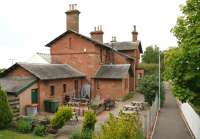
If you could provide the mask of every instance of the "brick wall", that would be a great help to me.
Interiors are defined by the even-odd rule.
[[[71,65],[72,66],[85,74],[86,74],[88,80],[90,83],[90,78],[93,77],[99,67],[101,62],[100,59],[100,48],[95,46],[94,45],[93,43],[73,34],[70,34],[68,35],[55,43],[51,48],[52,63],[67,64]]]
[[[40,110],[43,111],[44,111],[44,100],[51,99],[58,99],[60,102],[62,104],[64,100],[64,96],[66,95],[71,96],[72,94],[72,92],[74,88],[74,80],[77,80],[75,79],[63,79],[61,80],[57,80],[41,81],[39,83],[39,93],[40,91],[39,98]],[[86,82],[83,80],[78,80],[77,78],[78,82],[78,94],[76,95],[80,96],[80,94],[81,86]],[[51,94],[50,90],[50,86],[53,85],[55,88],[55,93],[52,97],[50,94]],[[66,84],[66,93],[63,92],[63,84]]]
[[[15,67],[17,68],[10,71],[9,72],[7,75],[8,76],[16,76],[25,77],[34,76],[29,72],[20,67]]]
[[[129,85],[128,78],[126,79],[114,80],[112,79],[108,80],[110,79],[105,80],[107,79],[99,79],[95,80],[95,86],[96,94],[101,96],[101,98],[111,98],[116,100],[117,99],[118,99],[123,96],[127,94],[129,89]]]
[[[37,89],[38,88],[38,84],[36,83],[24,91],[18,96],[20,101],[20,115],[25,115],[26,113],[26,107],[27,105],[31,105],[32,104],[32,100],[31,95],[32,89]]]

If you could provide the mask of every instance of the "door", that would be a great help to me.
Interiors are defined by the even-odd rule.
[[[37,89],[32,89],[31,95],[32,103],[33,104],[39,103],[38,102],[38,94]]]
[[[76,97],[80,96],[78,94],[78,80],[75,80],[74,83],[75,94],[75,98]]]

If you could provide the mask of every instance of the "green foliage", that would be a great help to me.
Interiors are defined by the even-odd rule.
[[[92,139],[93,134],[93,130],[89,129],[86,129],[81,131],[79,130],[75,131],[70,138],[71,139]]]
[[[146,63],[142,63],[138,66],[140,66],[140,68],[144,69],[145,76],[146,75],[158,74],[158,67],[159,69],[158,64],[152,63],[148,64]]]
[[[0,130],[0,139],[53,139],[53,137],[51,135],[47,137],[43,137],[35,136],[32,134],[25,134],[17,132],[10,130]]]
[[[141,129],[142,129],[141,123],[138,116],[137,115],[129,114],[120,114],[118,118],[114,117],[111,113],[108,122],[106,124],[102,125],[101,131],[97,133],[94,137],[94,139],[139,139],[136,137],[140,136],[138,130]],[[141,131],[140,133],[142,134]]]
[[[17,122],[17,131],[24,133],[28,133],[32,132],[32,120],[28,119],[19,119]]]
[[[71,135],[69,139],[81,139],[82,138],[81,133],[81,132],[77,130],[78,131],[76,131]]]
[[[88,111],[84,114],[83,125],[82,130],[89,130],[87,129],[91,130],[94,130],[96,121],[96,115],[94,111]]]
[[[91,107],[90,108],[95,111],[99,108],[99,105],[93,104],[89,106]]]
[[[157,46],[153,47],[154,46],[150,46],[145,49],[147,50],[145,50],[143,55],[142,56],[142,62],[145,63],[158,63],[159,49]]]
[[[57,129],[62,128],[64,126],[65,122],[71,119],[73,115],[73,113],[71,107],[63,106],[64,107],[59,107],[58,111],[56,112],[54,117],[51,121],[51,124],[52,128]]]
[[[134,93],[132,92],[130,92],[122,98],[122,101],[125,101],[129,99],[133,98]]]
[[[88,128],[84,130],[82,130],[81,135],[81,139],[92,139],[93,133],[93,129],[88,129]]]
[[[47,134],[47,128],[43,125],[36,125],[36,127],[34,129],[34,134],[38,136],[46,136]]]
[[[189,101],[196,105],[200,105],[200,83],[199,85],[200,79],[200,46],[199,48],[200,40],[200,1],[198,0],[187,0],[186,5],[185,5],[181,7],[182,13],[183,13],[181,17],[178,17],[176,25],[171,31],[172,31],[178,40],[178,48],[171,49],[165,53],[165,66],[166,64],[165,76],[167,79],[172,81],[175,95],[183,102]]]
[[[8,102],[7,95],[7,93],[1,89],[1,86],[0,89],[0,129],[5,129],[3,128],[9,127],[7,126],[11,123],[13,116],[13,115],[12,111]]]
[[[149,105],[153,105],[152,104],[155,99],[156,95],[158,92],[159,91],[158,76],[154,75],[147,75],[143,77],[139,82],[138,87],[138,91],[143,94],[144,94],[145,101],[148,102]],[[161,106],[163,105],[165,97],[164,92],[163,86],[161,83]]]

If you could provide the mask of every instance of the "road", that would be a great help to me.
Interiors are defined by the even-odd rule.
[[[168,83],[165,83],[166,98],[165,103],[159,114],[159,115],[153,138],[154,139],[192,139],[192,137],[190,135],[189,131],[186,126],[182,118],[181,113],[176,102],[176,100],[174,96],[172,94],[170,86]]]

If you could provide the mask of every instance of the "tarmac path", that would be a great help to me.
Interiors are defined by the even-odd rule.
[[[181,113],[177,104],[177,102],[175,98],[172,94],[171,89],[169,83],[165,83],[164,85],[166,94],[165,103],[163,107],[160,111],[157,123],[153,137],[153,139],[192,139],[192,137],[190,135],[189,131],[186,126],[183,119],[182,118]]]

